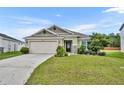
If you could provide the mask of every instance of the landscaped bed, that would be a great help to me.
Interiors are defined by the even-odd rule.
[[[0,60],[12,57],[22,55],[22,53],[17,51],[13,52],[0,53]]]
[[[71,55],[73,56],[63,57],[53,57],[49,59],[45,62],[37,67],[34,71],[31,76],[28,80],[26,84],[53,84],[57,85],[58,84],[62,85],[77,84],[124,84],[124,59],[119,58],[107,57],[100,56],[84,55]]]

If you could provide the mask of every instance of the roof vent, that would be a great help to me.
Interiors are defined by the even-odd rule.
[[[54,25],[53,29],[56,30],[56,27]]]
[[[44,30],[43,33],[46,34],[46,30]]]

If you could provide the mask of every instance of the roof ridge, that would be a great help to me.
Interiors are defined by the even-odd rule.
[[[87,36],[88,36],[88,35],[78,32],[67,29],[65,30],[68,30],[74,33],[81,34]]]
[[[120,28],[119,30],[121,31],[123,29],[124,25],[124,23],[123,23]]]
[[[33,34],[29,36],[26,36],[29,37],[35,35],[40,32],[44,31],[44,30],[48,31],[48,32],[53,34],[56,35],[58,34],[48,29],[43,28],[43,29],[40,30]],[[26,38],[27,37],[25,37],[25,38]]]
[[[45,28],[42,29],[35,33],[30,36],[32,36],[40,32],[41,31],[45,30],[48,31],[53,34],[59,36],[61,34],[56,32],[55,32],[50,29],[55,26],[56,27],[60,29],[61,30],[62,30],[67,33],[71,35],[75,35],[79,36],[90,37],[87,35],[79,32],[68,30],[70,29],[62,28],[60,27],[54,24],[54,25],[51,26],[45,29]],[[30,37],[29,35],[28,37]],[[26,38],[26,37],[25,36],[25,38]]]
[[[22,41],[17,39],[5,34],[1,33],[0,32],[0,36],[3,37],[15,40],[20,42],[24,42]]]
[[[46,29],[49,29],[55,26],[56,27],[68,33],[69,33],[69,32],[65,30],[65,29],[58,26],[54,24],[54,25],[51,26]]]

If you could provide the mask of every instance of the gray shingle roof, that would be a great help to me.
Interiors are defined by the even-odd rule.
[[[47,29],[54,27],[56,27],[70,34],[78,35],[82,37],[87,37],[89,36],[79,32],[68,30],[70,29],[65,29],[55,25],[52,26]]]
[[[4,34],[0,33],[0,36],[6,38],[16,41],[23,43],[22,41],[9,36]]]
[[[76,35],[78,37],[84,38],[88,38],[89,36],[79,32],[73,31],[66,29],[60,27],[55,25],[53,25],[51,26],[45,30],[50,30],[48,31],[53,32],[51,29],[55,27],[65,32],[67,34],[59,33],[54,32],[57,34],[61,36],[62,35],[66,35],[64,36],[69,35]],[[35,32],[33,35],[27,37],[31,37],[36,34]],[[39,32],[43,30],[43,29],[39,31],[37,32]],[[27,38],[26,36],[25,39]]]
[[[78,32],[73,31],[66,29],[64,29],[76,35],[83,36],[84,37],[88,37],[88,35]]]
[[[123,29],[124,25],[124,23],[123,23],[119,30],[121,31]]]

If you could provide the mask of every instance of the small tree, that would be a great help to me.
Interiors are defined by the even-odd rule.
[[[56,50],[57,54],[55,55],[60,57],[65,56],[66,53],[64,48],[62,46],[58,46]]]
[[[97,53],[99,50],[103,48],[103,46],[102,48],[99,44],[99,41],[97,40],[92,40],[92,42],[90,43],[88,48],[90,48],[88,49]]]
[[[79,55],[80,54],[83,54],[85,50],[85,46],[82,44],[78,50]]]

